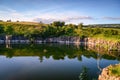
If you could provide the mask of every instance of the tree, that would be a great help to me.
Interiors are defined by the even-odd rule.
[[[93,35],[101,34],[103,30],[98,27],[97,27],[95,28],[94,29],[92,33],[93,33]]]
[[[15,21],[18,22],[19,22],[19,20]]]
[[[11,22],[11,20],[7,20],[7,22]]]
[[[4,29],[3,25],[0,25],[0,34],[4,33]]]
[[[14,32],[14,30],[12,26],[5,26],[4,30],[7,36],[8,35],[12,35]]]
[[[0,20],[0,22],[3,22],[3,20]]]
[[[83,27],[83,23],[79,23],[78,26],[79,29],[82,29]]]
[[[4,30],[6,35],[6,45],[10,44],[10,40],[14,32],[14,30],[12,26],[5,26]]]
[[[65,35],[71,36],[75,35],[74,34],[75,25],[71,24],[68,24],[65,28]]]
[[[54,26],[59,27],[60,26],[61,27],[65,25],[65,22],[55,21],[51,24]]]

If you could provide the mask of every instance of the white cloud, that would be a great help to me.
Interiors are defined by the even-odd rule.
[[[120,17],[103,17],[103,19],[112,20],[120,20]]]
[[[37,21],[37,22],[41,21],[45,23],[50,23],[54,21],[61,21],[70,22],[78,20],[92,20],[93,18],[89,16],[74,16],[76,17],[72,16],[74,17],[63,17],[65,18],[61,17],[63,18],[57,17],[59,18],[55,17],[57,18],[51,18],[53,17],[49,18],[48,17],[46,18],[36,18],[32,21]]]
[[[4,20],[5,21],[11,19],[13,21],[19,20],[22,21],[31,21],[33,20],[27,17],[25,17],[25,14],[19,12],[13,9],[9,8],[5,6],[0,6],[0,20]]]
[[[80,14],[78,13],[80,12],[66,11],[62,12],[50,11],[48,9],[48,12],[44,11],[31,11],[19,12],[13,9],[5,7],[1,7],[0,5],[0,19],[5,20],[5,21],[9,19],[11,19],[13,21],[19,20],[20,21],[34,21],[38,22],[41,21],[45,23],[50,23],[54,21],[65,21],[67,23],[71,22],[69,23],[74,23],[76,20],[76,22],[80,21],[81,22],[85,20],[91,20],[95,19],[93,17]]]
[[[61,12],[63,13],[57,12],[52,12],[40,14],[33,19],[33,21],[39,22],[40,21],[44,22],[45,23],[50,23],[54,21],[64,21],[68,23],[71,22],[71,23],[76,21],[79,20],[93,20],[94,18],[90,16],[87,16],[81,15],[77,12],[74,12],[68,11],[66,12]]]

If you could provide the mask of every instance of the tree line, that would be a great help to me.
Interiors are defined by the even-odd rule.
[[[102,28],[99,26],[94,27],[86,26],[81,23],[77,25],[73,24],[65,24],[65,22],[57,21],[52,22],[54,23],[46,24],[42,23],[34,24],[25,24],[14,22],[0,22],[0,36],[10,35],[15,36],[21,36],[31,39],[45,38],[52,37],[67,36],[72,36],[87,37],[92,37],[100,35],[106,37],[113,37],[117,39],[120,39],[120,29],[110,28]]]

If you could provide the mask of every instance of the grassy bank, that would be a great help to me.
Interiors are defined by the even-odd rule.
[[[92,28],[90,31],[90,36],[94,38],[107,40],[108,41],[114,41],[115,42],[120,41],[120,29],[118,28],[102,28],[98,27],[100,28]]]
[[[102,34],[100,34],[98,35],[92,36],[92,38],[98,39],[102,39],[108,41],[116,42],[120,42],[120,40],[119,35],[115,36],[107,37]]]
[[[39,37],[46,38],[51,37],[68,36],[78,36],[83,38],[85,37],[89,37],[102,39],[116,41],[114,42],[119,41],[120,41],[120,28],[108,28],[110,27],[104,28],[103,27],[96,25],[98,26],[92,27],[91,28],[88,24],[88,26],[84,26],[82,23],[77,25],[73,24],[65,24],[65,22],[56,21],[50,24],[39,23],[31,22],[0,22],[0,36],[8,35],[19,36],[19,35],[22,36],[30,38],[35,39]]]

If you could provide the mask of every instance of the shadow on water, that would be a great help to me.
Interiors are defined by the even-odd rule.
[[[120,61],[119,53],[115,52],[110,52],[106,53],[106,52],[104,53],[96,49],[96,50],[90,48],[83,45],[82,46],[78,45],[76,46],[72,44],[67,45],[61,44],[17,44],[19,45],[15,44],[7,45],[2,44],[1,46],[0,44],[0,55],[2,56],[6,56],[6,58],[10,59],[14,58],[13,57],[17,59],[19,57],[32,57],[37,56],[39,59],[39,63],[41,63],[47,65],[52,62],[50,62],[45,64],[46,60],[51,60],[51,58],[56,61],[60,61],[60,62],[55,63],[57,67],[58,64],[59,66],[58,68],[61,70],[58,70],[59,72],[63,70],[61,69],[66,69],[62,71],[67,71],[62,73],[61,74],[67,75],[63,77],[65,77],[69,75],[70,78],[65,78],[66,79],[73,80],[72,78],[72,76],[77,76],[74,80],[96,80],[102,69],[112,63],[110,61]],[[57,71],[53,69],[46,73],[47,75],[50,71],[54,71],[53,72],[59,77],[58,73],[55,73]],[[40,73],[38,74],[45,75],[44,73]],[[36,76],[40,79],[43,79],[38,77],[40,77],[41,76]],[[28,80],[34,80],[35,78],[32,79],[32,78]],[[64,78],[62,78],[59,80],[64,80]],[[61,63],[61,61],[65,61],[63,62],[65,63]],[[40,66],[42,64],[39,64],[39,68]],[[115,64],[114,62],[111,64]],[[43,80],[47,80],[49,79],[45,79]],[[37,73],[34,74],[38,75]],[[71,74],[74,73],[73,75]],[[71,59],[72,61],[70,61]],[[73,63],[71,62],[73,61]],[[36,65],[38,65],[37,63]],[[50,73],[49,75],[51,75]],[[56,79],[58,80],[58,78]],[[107,64],[104,64],[105,63]],[[63,65],[60,65],[61,64]],[[83,66],[85,67],[82,67]],[[74,70],[71,70],[72,69]],[[29,76],[30,78],[30,75]]]

